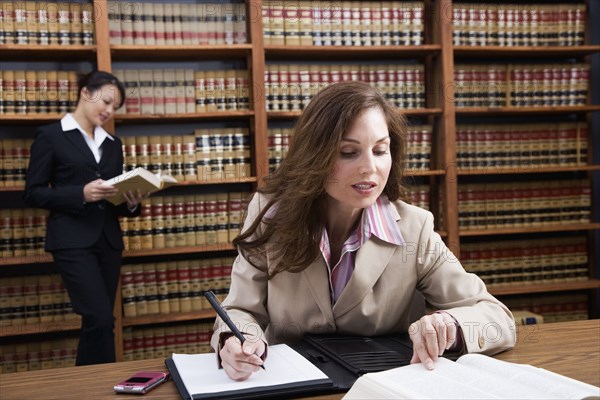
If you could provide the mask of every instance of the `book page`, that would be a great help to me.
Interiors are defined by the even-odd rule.
[[[512,363],[495,359],[491,357],[478,354],[468,354],[460,357],[457,362],[463,365],[478,369],[482,369],[489,373],[502,376],[509,379],[514,382],[518,382],[526,385],[530,388],[535,388],[545,398],[580,399],[591,396],[600,396],[600,388],[588,384],[547,370],[529,365]]]
[[[364,375],[357,382],[344,398],[348,400],[353,399],[376,398],[445,399],[451,398],[470,399],[555,399],[582,398],[590,396],[598,396],[598,388],[576,381],[567,385],[563,382],[572,380],[553,373],[530,366],[505,362],[481,355],[462,356],[456,363],[444,358],[437,359],[434,370],[429,371],[421,364],[414,364],[378,373]],[[393,395],[388,393],[394,389]],[[543,386],[539,385],[543,380]]]
[[[252,388],[316,380],[328,380],[329,378],[320,370],[294,350],[284,344],[269,346],[268,356],[264,364],[265,370],[259,370],[248,379],[244,381],[235,381],[228,377],[223,369],[218,369],[215,353],[187,355],[183,354],[173,354],[172,358],[183,382],[190,395],[205,393],[212,393],[235,390],[240,390]]]

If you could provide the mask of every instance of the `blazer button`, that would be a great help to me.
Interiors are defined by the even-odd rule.
[[[101,173],[98,171],[96,171],[95,174],[96,177],[99,178],[101,177]]]
[[[479,336],[478,343],[480,349],[483,349],[485,342],[484,338],[483,336]]]
[[[103,210],[105,208],[104,204],[99,204],[98,207],[99,209]]]

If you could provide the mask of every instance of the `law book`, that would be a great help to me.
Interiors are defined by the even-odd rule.
[[[294,394],[300,394],[305,395],[314,391],[322,391],[332,387],[332,381],[321,371],[301,355],[285,344],[269,346],[269,356],[265,363],[265,369],[254,374],[248,379],[244,381],[234,381],[227,376],[223,369],[216,368],[214,354],[174,354],[165,362],[180,393],[182,399],[214,399],[257,398],[257,396],[288,396]]]
[[[422,364],[414,364],[376,373],[365,374],[359,378],[343,398],[344,400],[363,399],[400,399],[404,398],[437,399],[459,398],[464,399],[495,398],[500,399],[567,398],[572,399],[599,398],[600,388],[578,381],[544,369],[524,364],[517,364],[499,360],[481,354],[468,354],[462,356],[455,362],[439,357],[434,370],[426,370]]]
[[[156,175],[143,168],[139,167],[115,177],[104,182],[107,185],[113,185],[119,189],[119,191],[116,195],[106,199],[116,205],[120,204],[126,201],[122,194],[130,190],[139,190],[143,193],[152,193],[177,184],[178,182],[170,176],[166,175]]]

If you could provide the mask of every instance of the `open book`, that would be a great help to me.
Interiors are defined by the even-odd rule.
[[[228,377],[223,369],[218,369],[215,353],[197,354],[190,355],[184,354],[173,354],[171,358],[166,360],[166,364],[182,398],[187,399],[238,399],[255,398],[269,396],[287,396],[299,394],[331,392],[333,388],[333,383],[322,371],[290,347],[284,344],[269,346],[269,354],[264,364],[265,370],[260,370],[244,381],[235,381]]]
[[[104,182],[105,185],[112,185],[119,189],[118,194],[106,199],[116,205],[120,204],[126,201],[123,194],[131,190],[134,191],[138,189],[143,193],[152,193],[177,184],[177,180],[170,176],[166,175],[156,175],[145,169],[140,167],[130,170]]]
[[[358,379],[343,399],[450,399],[569,399],[600,398],[600,388],[530,365],[510,363],[479,354],[468,354],[462,356],[455,362],[440,357],[436,362],[434,370],[429,371],[421,364],[415,364],[375,373],[366,374]]]

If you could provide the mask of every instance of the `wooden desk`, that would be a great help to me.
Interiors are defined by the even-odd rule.
[[[517,339],[517,345],[513,350],[497,355],[498,359],[519,363],[527,363],[595,385],[600,387],[600,320],[581,321],[547,324],[519,327]],[[122,400],[134,400],[136,396],[115,394],[112,389],[113,385],[136,372],[144,370],[166,371],[163,359],[146,360],[87,366],[23,372],[0,375],[0,400],[18,400],[34,398],[54,399],[61,400],[79,398]],[[179,399],[175,384],[167,382],[144,397],[150,399]],[[314,399],[340,399],[342,395],[321,396]]]

